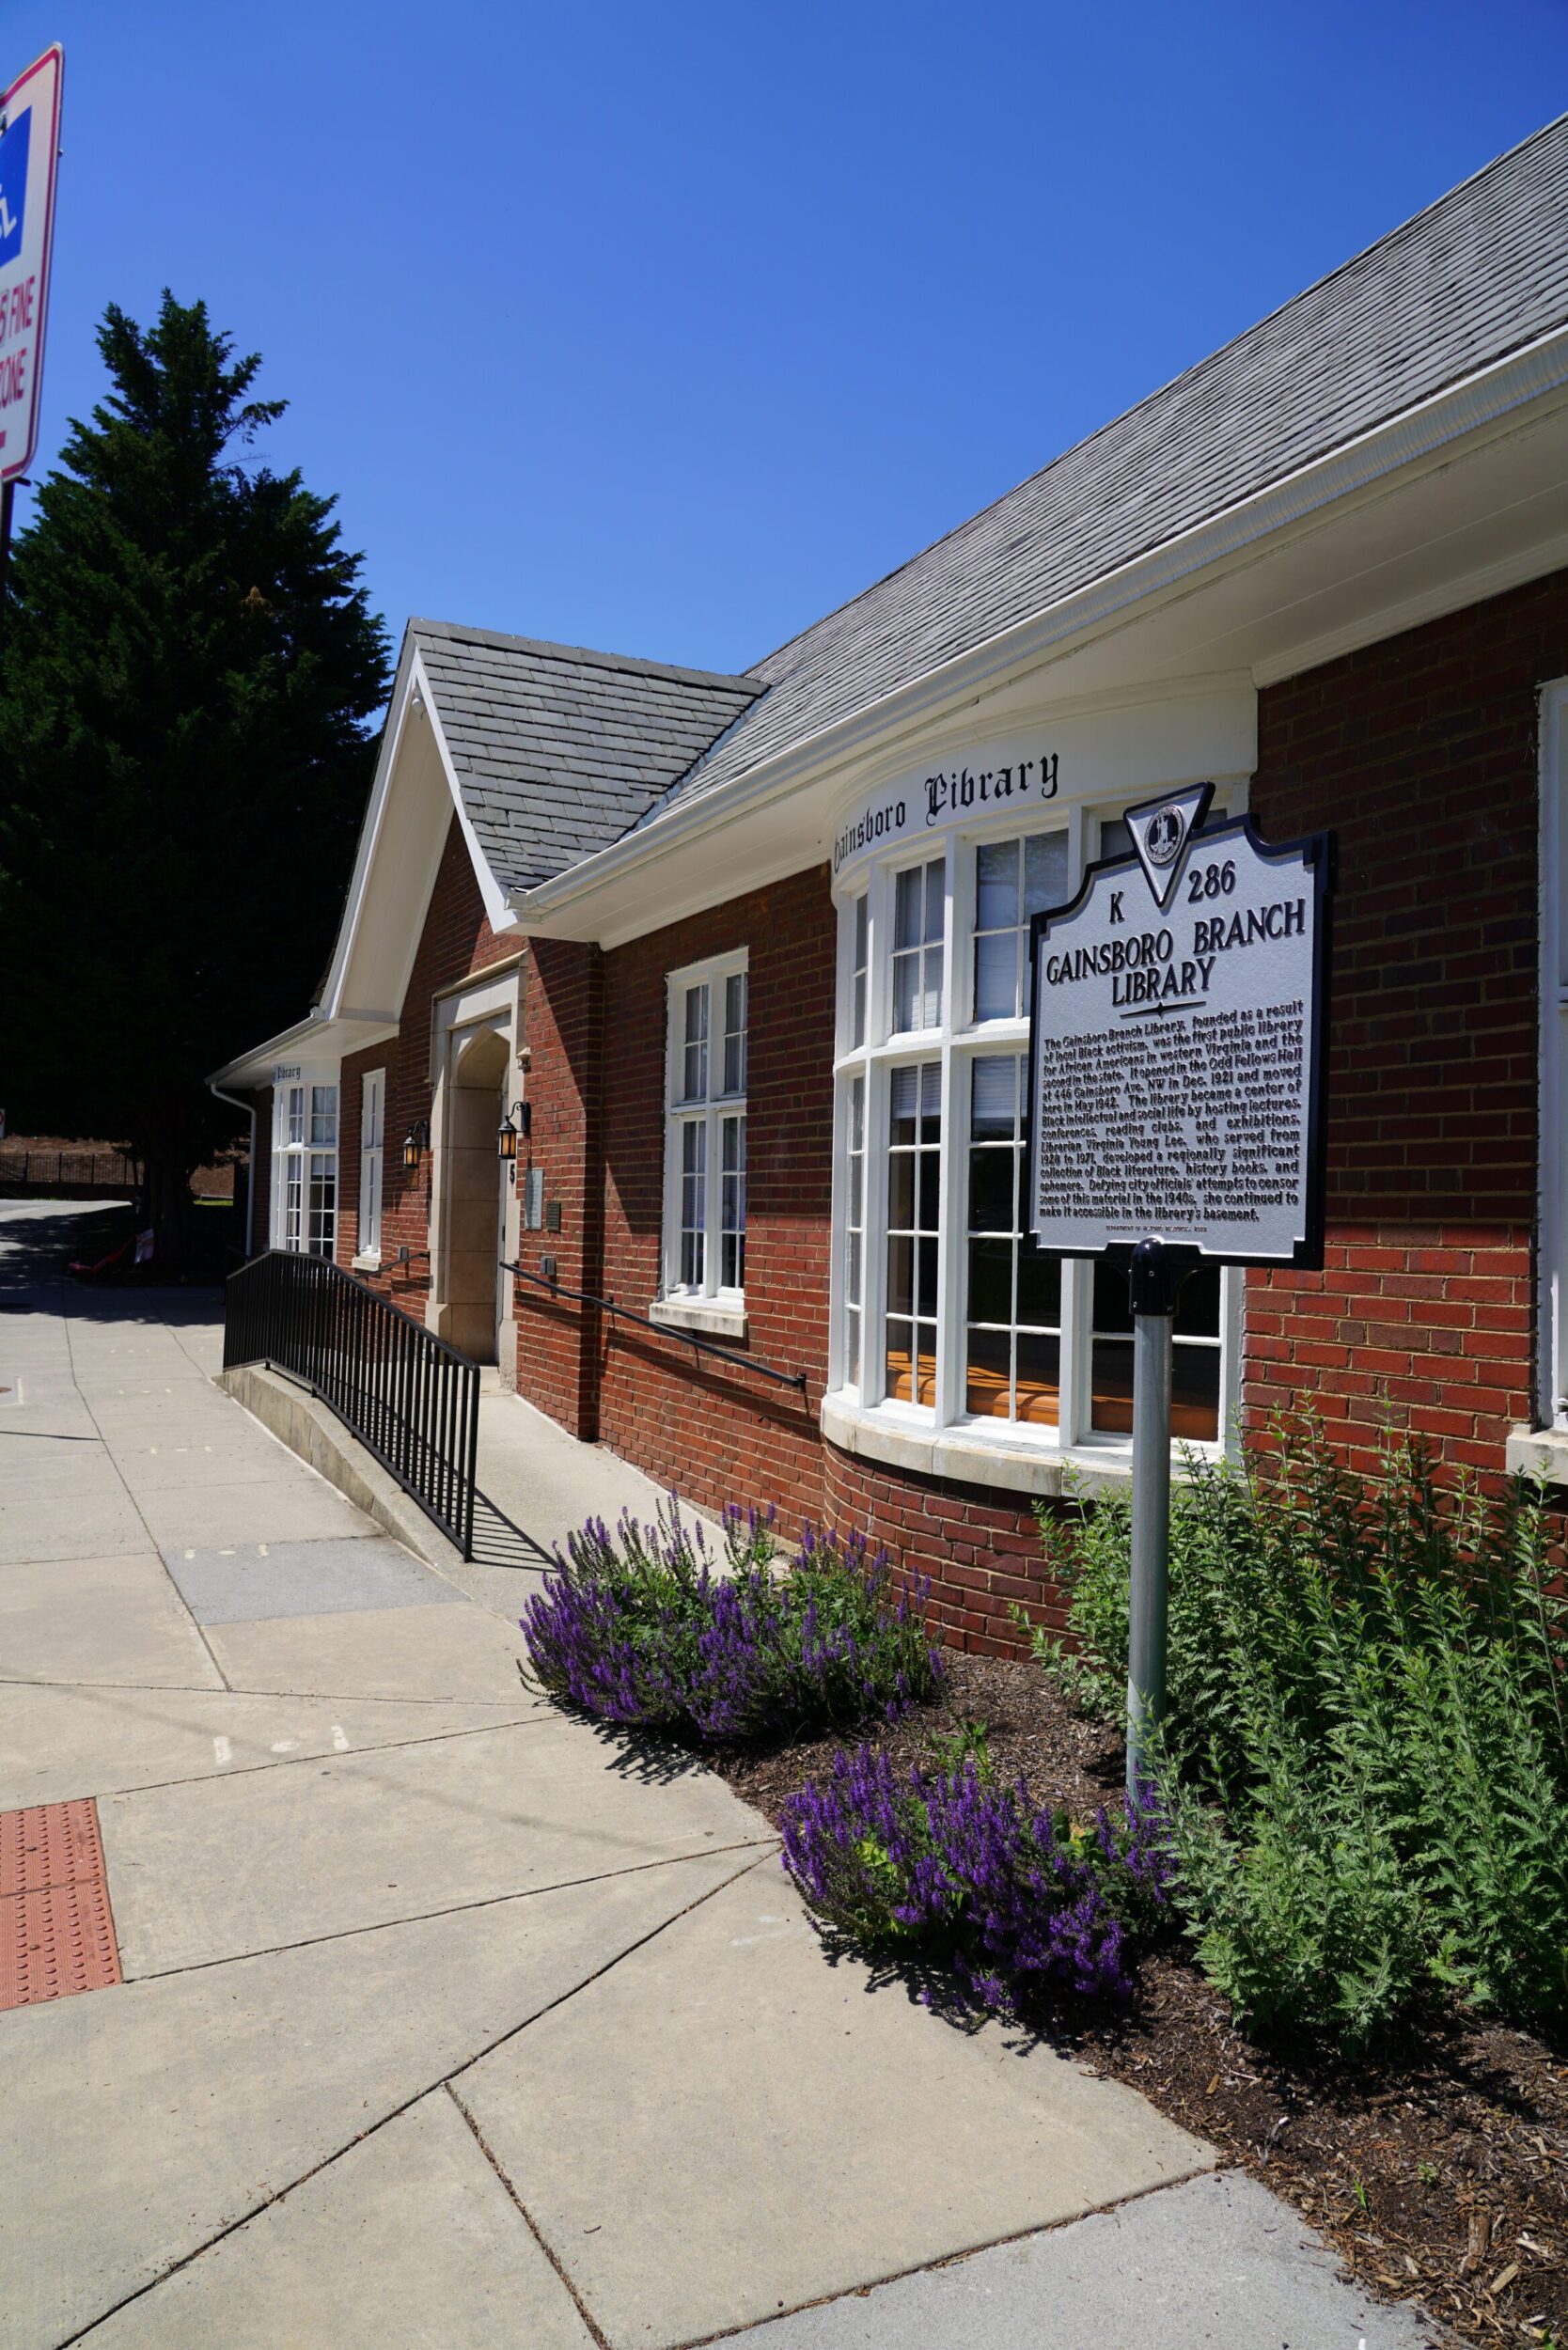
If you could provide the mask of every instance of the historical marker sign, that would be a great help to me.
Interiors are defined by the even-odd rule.
[[[56,43],[0,94],[0,483],[10,481],[27,472],[36,448],[54,219],[63,56]]]
[[[1203,829],[1210,786],[1170,792],[1128,812],[1135,854],[1090,868],[1073,903],[1034,917],[1031,989],[1029,1227],[1040,1247],[1087,1257],[1152,1238],[1230,1263],[1311,1263],[1321,1261],[1321,1030],[1327,842],[1323,836],[1277,847],[1262,841],[1245,816]]]

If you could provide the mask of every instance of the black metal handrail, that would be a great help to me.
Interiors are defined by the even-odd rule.
[[[472,1554],[480,1368],[363,1282],[320,1256],[274,1250],[256,1258],[227,1277],[225,1304],[224,1368],[260,1362],[299,1381],[343,1421],[468,1560]]]
[[[808,1400],[808,1375],[805,1371],[788,1372],[766,1364],[750,1355],[721,1345],[701,1335],[654,1321],[610,1299],[569,1288],[550,1277],[540,1275],[510,1261],[501,1260],[501,1269],[548,1291],[551,1294],[588,1305],[618,1318],[629,1321],[663,1338],[705,1353],[772,1382],[798,1390],[804,1402]]]

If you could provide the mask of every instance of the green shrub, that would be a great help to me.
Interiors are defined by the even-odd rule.
[[[1568,1604],[1553,1580],[1540,1494],[1519,1482],[1494,1499],[1466,1485],[1445,1493],[1419,1444],[1389,1441],[1376,1477],[1351,1475],[1309,1418],[1279,1431],[1279,1449],[1251,1453],[1242,1467],[1197,1465],[1172,1495],[1168,1712],[1161,1743],[1160,1791],[1171,1818],[1181,1905],[1202,1968],[1259,2029],[1314,2033],[1357,2048],[1389,2027],[1437,1982],[1477,2006],[1549,2026],[1568,2018],[1568,1876],[1561,1826],[1568,1792],[1568,1732],[1563,1694]],[[1112,1500],[1041,1525],[1049,1564],[1068,1595],[1069,1647],[1035,1634],[1035,1650],[1078,1703],[1110,1720],[1124,1713],[1130,1520],[1125,1501]]]

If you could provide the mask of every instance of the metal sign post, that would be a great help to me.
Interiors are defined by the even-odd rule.
[[[1326,835],[1280,846],[1264,843],[1245,816],[1205,827],[1212,786],[1184,786],[1126,811],[1133,854],[1090,867],[1073,901],[1034,917],[1031,932],[1028,1156],[1029,1239],[1038,1249],[1077,1259],[1130,1250],[1134,1353],[1127,1786],[1134,1794],[1147,1781],[1150,1737],[1166,1701],[1173,1324],[1182,1277],[1200,1263],[1308,1266],[1322,1263],[1323,1050],[1328,849]]]
[[[1147,1755],[1150,1728],[1164,1715],[1167,1674],[1172,1334],[1180,1271],[1177,1254],[1151,1236],[1134,1249],[1130,1284],[1134,1333],[1133,1462],[1126,1788],[1135,1800],[1148,1778]]]

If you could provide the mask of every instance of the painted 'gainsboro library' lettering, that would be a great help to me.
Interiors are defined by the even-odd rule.
[[[847,859],[879,841],[895,838],[902,832],[906,822],[906,802],[901,798],[865,810],[857,821],[845,827],[835,841],[833,871],[838,872]]]
[[[1027,794],[1044,800],[1055,798],[1058,789],[1058,755],[1053,753],[975,774],[965,765],[949,775],[944,770],[925,778],[926,825],[933,828],[947,814]]]
[[[835,837],[832,869],[836,877],[848,862],[874,847],[890,843],[921,825],[911,823],[911,797],[926,830],[953,822],[967,811],[997,807],[1023,797],[1041,802],[1055,800],[1059,789],[1059,753],[1053,752],[975,769],[966,762],[950,771],[943,769],[867,804]]]

